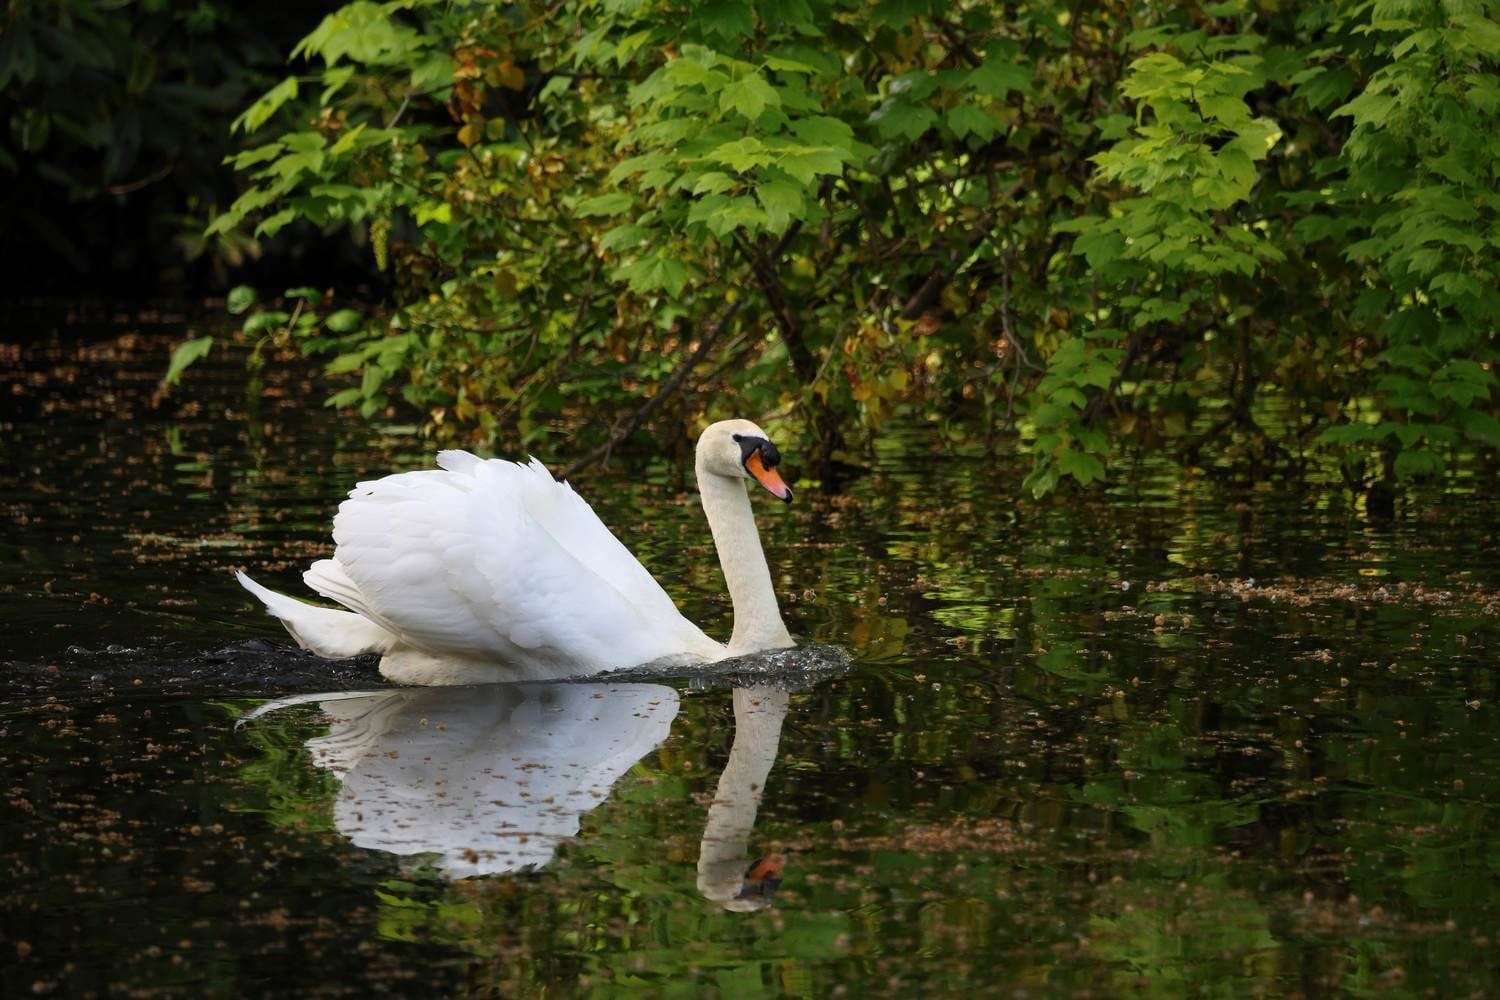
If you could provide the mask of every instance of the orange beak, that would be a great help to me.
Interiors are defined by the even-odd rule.
[[[792,499],[792,491],[775,469],[765,467],[759,450],[751,453],[745,463],[745,467],[756,480],[770,493],[788,504]]]

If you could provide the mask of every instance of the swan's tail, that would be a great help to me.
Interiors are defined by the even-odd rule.
[[[268,589],[254,581],[242,571],[235,574],[240,584],[264,604],[270,614],[278,618],[299,646],[327,658],[346,658],[365,653],[386,653],[396,642],[396,636],[358,614],[315,606]]]

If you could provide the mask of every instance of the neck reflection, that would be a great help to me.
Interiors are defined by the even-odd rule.
[[[789,692],[768,687],[736,688],[733,693],[735,737],[706,819],[697,866],[697,888],[707,898],[732,911],[748,912],[768,907],[785,863],[783,855],[769,855],[747,865],[748,847],[768,776],[777,756],[782,725],[788,709]]]

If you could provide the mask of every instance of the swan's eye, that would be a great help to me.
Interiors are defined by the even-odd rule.
[[[766,439],[735,434],[731,437],[740,445],[742,465],[746,464],[756,452],[760,453],[763,465],[767,468],[774,468],[780,460],[779,451]]]

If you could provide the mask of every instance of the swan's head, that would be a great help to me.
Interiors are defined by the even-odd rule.
[[[791,502],[792,492],[777,470],[781,455],[765,432],[755,424],[746,420],[734,419],[713,423],[700,436],[696,449],[698,468],[721,476],[755,480],[773,495],[785,502]]]

